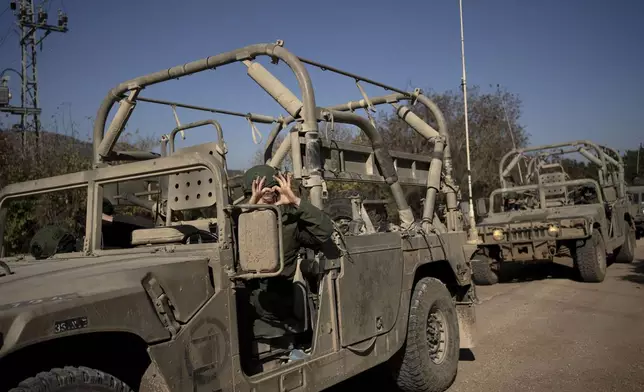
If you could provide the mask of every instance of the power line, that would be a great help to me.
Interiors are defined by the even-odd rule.
[[[8,11],[10,9],[10,5],[8,6],[0,13],[0,17],[2,17],[6,11]]]
[[[12,31],[12,27],[9,27],[9,28],[0,42],[0,48],[7,40]]]

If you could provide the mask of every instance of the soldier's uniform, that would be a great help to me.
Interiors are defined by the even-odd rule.
[[[333,233],[333,224],[330,218],[322,211],[306,200],[302,199],[299,206],[287,205],[280,206],[282,217],[283,248],[285,263],[285,267],[281,276],[259,280],[259,286],[252,292],[250,300],[257,314],[257,319],[254,325],[254,333],[256,337],[274,337],[282,335],[294,323],[292,313],[293,305],[292,301],[293,289],[292,280],[296,270],[296,265],[300,248],[318,249],[322,244],[330,239]],[[271,187],[278,184],[272,177],[278,173],[273,167],[266,165],[258,165],[248,170],[244,175],[244,191],[248,198],[252,193],[252,183],[255,178],[266,177],[264,187]]]

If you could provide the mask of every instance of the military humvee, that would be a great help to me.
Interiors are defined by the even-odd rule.
[[[627,187],[627,192],[631,198],[631,202],[633,203],[634,207],[637,211],[634,217],[634,221],[636,229],[636,238],[639,239],[644,235],[644,186],[639,183],[639,179],[637,177],[634,182],[636,184]]]
[[[487,215],[477,224],[481,243],[473,261],[473,279],[478,284],[493,284],[498,282],[500,270],[505,263],[552,262],[555,257],[572,257],[576,271],[584,282],[603,282],[608,261],[632,262],[634,257],[635,237],[634,217],[635,213],[627,197],[624,179],[624,166],[620,155],[612,149],[587,141],[576,141],[565,143],[512,150],[501,159],[499,171],[502,188],[494,190],[487,201],[483,198],[477,201],[479,215]],[[576,153],[584,157],[597,168],[597,179],[591,178],[571,179],[557,159],[563,155]],[[519,185],[510,184],[512,171],[522,160],[526,162],[527,172]]]
[[[460,348],[473,347],[475,294],[469,261],[477,246],[468,243],[457,204],[457,189],[452,182],[449,137],[444,119],[438,107],[418,90],[408,92],[293,55],[281,43],[252,45],[129,80],[110,90],[100,107],[94,126],[94,169],[7,186],[0,194],[1,215],[5,217],[13,199],[71,189],[87,190],[86,221],[82,249],[36,261],[28,256],[5,257],[0,282],[0,389],[14,392],[37,391],[282,391],[319,391],[377,365],[386,364],[405,391],[444,391],[455,380]],[[387,183],[398,208],[400,222],[398,231],[355,230],[337,234],[322,251],[303,250],[293,284],[299,329],[278,339],[260,341],[248,332],[251,321],[246,296],[253,281],[275,277],[284,266],[279,208],[247,204],[236,194],[240,183],[226,171],[227,149],[219,122],[209,120],[179,126],[162,140],[162,154],[113,150],[135,105],[145,102],[230,115],[275,126],[266,143],[266,162],[276,167],[289,155],[303,196],[320,208],[324,208],[327,180],[361,181]],[[145,87],[233,63],[246,65],[247,74],[286,110],[289,116],[276,117],[223,110],[142,97]],[[391,103],[400,117],[435,145],[432,157],[390,152],[371,121],[353,111]],[[101,232],[107,219],[100,200],[107,198],[113,203],[147,207],[154,215],[151,226],[129,225],[129,244],[107,247]],[[363,99],[329,107],[317,107],[315,91],[305,64],[347,76],[357,83]],[[319,122],[354,124],[370,139],[371,147],[320,141]],[[216,128],[217,140],[175,150],[174,139],[178,132],[210,124]],[[255,59],[262,56],[286,63],[297,79],[301,100]],[[415,218],[401,191],[404,184],[426,187],[426,199],[421,220]],[[425,122],[400,102],[422,103],[436,119],[436,129]],[[445,193],[447,204],[446,223],[435,221],[434,205],[438,191]],[[359,83],[367,83],[393,91],[390,95],[368,97]],[[273,155],[273,145],[280,131],[290,126],[288,136]],[[105,127],[110,109],[119,102],[110,126]]]

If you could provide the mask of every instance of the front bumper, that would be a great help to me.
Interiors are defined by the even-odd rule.
[[[498,246],[502,252],[503,261],[533,261],[550,260],[560,252],[562,243],[568,241],[587,238],[591,235],[592,222],[586,218],[580,217],[534,222],[526,222],[482,225],[478,227],[479,237],[481,246]],[[494,238],[495,231],[497,235],[502,232],[502,238]]]

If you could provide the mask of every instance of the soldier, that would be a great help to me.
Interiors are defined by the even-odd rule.
[[[269,204],[282,206],[282,221],[283,247],[285,266],[281,276],[260,280],[259,287],[252,291],[250,299],[257,315],[252,329],[256,338],[272,338],[284,335],[286,331],[290,331],[295,323],[292,311],[293,279],[296,269],[299,250],[302,247],[317,249],[333,235],[333,224],[330,218],[322,211],[307,201],[295,195],[291,187],[291,176],[284,176],[271,166],[265,165],[256,165],[244,173],[244,192],[248,199],[247,204]]]

